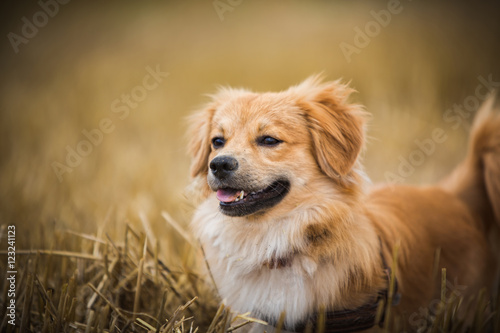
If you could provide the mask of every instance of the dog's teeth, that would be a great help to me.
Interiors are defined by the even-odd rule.
[[[244,198],[244,196],[245,192],[242,190],[239,197],[240,200]]]
[[[237,202],[241,199],[238,197],[233,201]]]

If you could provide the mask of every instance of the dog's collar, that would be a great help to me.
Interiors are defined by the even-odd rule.
[[[268,260],[263,263],[263,267],[265,267],[269,269],[279,269],[289,267],[292,265],[294,254],[289,254],[288,256],[282,257],[274,257],[269,260]]]
[[[379,319],[378,324],[382,326],[385,315],[385,308],[390,300],[393,306],[398,304],[401,296],[398,292],[398,286],[397,279],[394,277],[394,286],[392,300],[389,299],[389,291],[391,280],[391,268],[388,266],[382,253],[382,243],[380,252],[382,263],[384,267],[384,277],[388,287],[379,292],[376,299],[357,308],[352,310],[330,311],[324,313],[324,333],[344,333],[357,332],[371,328],[377,324],[377,314],[379,306],[383,301],[383,308]],[[315,332],[318,325],[320,314],[316,313],[306,322],[295,327],[294,332],[310,331]]]
[[[388,288],[379,292],[376,299],[357,308],[352,310],[330,311],[324,313],[324,333],[348,333],[362,331],[371,328],[377,324],[377,313],[379,310],[379,304],[383,302],[383,307],[378,323],[381,327],[383,323],[385,315],[385,308],[389,300],[389,288],[391,273],[391,269],[387,266],[384,270],[387,282]],[[295,332],[305,332],[303,331],[315,332],[317,328],[320,314],[316,313],[305,323],[295,328]],[[397,290],[398,289],[397,280],[394,280],[394,291],[392,301],[392,305],[397,305],[400,299],[400,295]]]

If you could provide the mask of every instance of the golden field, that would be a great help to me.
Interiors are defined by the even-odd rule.
[[[1,272],[7,270],[7,226],[15,225],[18,304],[16,314],[18,329],[38,331],[113,331],[113,319],[117,328],[140,331],[189,331],[192,322],[202,330],[223,331],[229,324],[222,309],[209,329],[219,303],[208,281],[197,273],[203,269],[192,264],[197,245],[191,246],[173,224],[187,231],[193,204],[184,191],[189,182],[189,158],[186,152],[186,117],[209,100],[204,94],[214,92],[218,85],[242,86],[258,91],[281,90],[321,71],[330,81],[341,77],[358,91],[352,100],[364,104],[372,116],[368,130],[369,140],[364,158],[367,171],[374,183],[391,181],[419,184],[434,182],[451,170],[465,154],[468,131],[476,105],[489,88],[500,86],[500,6],[492,2],[470,5],[455,2],[405,1],[350,2],[330,1],[230,1],[105,2],[101,4],[75,1],[49,8],[50,13],[35,1],[30,5],[4,3],[2,13],[2,28],[0,110],[0,176]],[[195,297],[199,298],[181,314],[192,318],[181,325],[179,307]],[[441,128],[446,139],[421,148]],[[15,330],[6,323],[4,308],[2,329]],[[4,306],[8,283],[2,282]]]

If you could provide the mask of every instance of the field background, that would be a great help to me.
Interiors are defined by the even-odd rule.
[[[373,116],[369,128],[370,141],[364,158],[367,172],[375,183],[385,181],[386,172],[397,172],[401,156],[407,158],[417,147],[414,141],[429,138],[436,127],[443,128],[448,137],[404,182],[419,184],[433,182],[447,173],[464,156],[468,131],[466,126],[454,129],[442,119],[444,112],[474,93],[481,75],[500,82],[500,12],[498,2],[401,1],[402,10],[348,62],[339,47],[342,42],[354,44],[355,30],[374,20],[369,11],[387,10],[388,2],[382,1],[243,1],[220,18],[211,1],[86,2],[75,0],[59,7],[59,12],[15,53],[6,35],[10,32],[20,34],[24,15],[30,20],[40,8],[36,2],[3,1],[2,6],[0,64],[0,225],[16,225],[18,249],[52,249],[89,251],[92,246],[73,239],[66,231],[96,235],[101,239],[123,240],[127,223],[142,233],[146,224],[160,245],[159,258],[171,267],[181,267],[187,263],[185,242],[162,216],[162,211],[168,212],[181,226],[187,226],[193,208],[183,189],[189,184],[189,158],[186,153],[186,116],[207,102],[206,93],[214,92],[218,84],[247,87],[257,91],[282,90],[314,73],[323,72],[328,79],[345,78],[358,92],[352,100],[362,103]],[[74,148],[84,138],[82,131],[96,129],[103,118],[111,118],[115,127],[71,173],[65,173],[60,182],[51,167],[52,162],[65,163],[67,145]],[[142,83],[148,66],[170,74],[124,120],[111,111],[111,103]],[[1,250],[6,250],[5,232],[2,228]],[[0,267],[5,268],[4,255]]]

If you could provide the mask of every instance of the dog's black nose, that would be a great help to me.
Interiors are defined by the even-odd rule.
[[[210,168],[214,176],[220,179],[222,179],[228,176],[234,171],[238,169],[238,162],[235,158],[228,156],[218,156],[213,159],[210,163]]]

